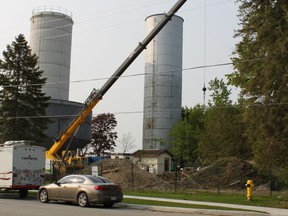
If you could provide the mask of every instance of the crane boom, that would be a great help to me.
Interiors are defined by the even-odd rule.
[[[54,143],[50,149],[46,153],[46,159],[55,160],[61,160],[57,153],[60,149],[65,143],[75,132],[79,126],[83,123],[85,119],[92,110],[102,98],[105,94],[124,72],[139,55],[146,47],[151,41],[169,21],[172,17],[182,6],[187,0],[178,0],[176,4],[167,12],[163,18],[145,38],[142,42],[140,42],[136,48],[105,83],[99,91],[94,89],[86,100],[84,107],[72,121],[61,131],[60,131],[59,135],[55,138]]]

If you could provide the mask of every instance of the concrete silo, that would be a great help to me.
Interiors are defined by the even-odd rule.
[[[143,138],[143,149],[169,149],[171,146],[168,141],[168,133],[171,128],[177,121],[181,119],[181,108],[182,86],[182,61],[183,27],[183,19],[178,16],[173,16],[171,21],[163,28],[147,47],[145,58],[145,73],[144,96]],[[146,17],[146,33],[150,32],[159,21],[163,18],[164,14],[157,14]]]
[[[71,57],[72,35],[72,29],[73,25],[72,14],[65,9],[51,6],[43,6],[33,10],[31,19],[30,40],[30,46],[33,52],[39,57],[38,62],[40,69],[44,71],[43,76],[47,78],[46,84],[42,90],[46,95],[52,97],[49,102],[49,106],[46,111],[46,115],[49,116],[52,121],[49,125],[46,131],[47,139],[43,144],[48,150],[54,142],[53,138],[68,124],[83,107],[82,103],[69,101],[70,62]],[[74,139],[71,148],[80,148],[90,142],[91,136],[91,130],[92,112],[81,126]]]
[[[39,7],[33,10],[31,19],[30,38],[30,46],[34,53],[36,53],[39,58],[38,62],[40,67],[44,72],[43,76],[47,78],[46,84],[42,90],[49,96],[54,99],[68,100],[69,96],[70,65],[71,53],[72,30],[73,22],[71,15],[72,14],[60,8],[50,7],[43,6],[45,7]]]

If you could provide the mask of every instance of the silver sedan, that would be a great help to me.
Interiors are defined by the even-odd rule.
[[[91,204],[102,204],[106,207],[112,207],[116,203],[123,201],[123,194],[120,186],[111,182],[111,181],[105,178],[99,176],[85,175],[68,175],[59,180],[54,183],[39,187],[38,198],[43,203],[47,203],[51,200],[78,203],[80,207],[85,207]]]

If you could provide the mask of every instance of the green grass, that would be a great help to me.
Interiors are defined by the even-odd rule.
[[[215,202],[220,203],[237,204],[242,205],[263,206],[267,207],[284,208],[288,209],[288,196],[285,192],[272,194],[272,196],[254,195],[251,201],[248,201],[246,195],[244,194],[235,193],[211,192],[195,191],[190,193],[172,192],[165,192],[143,191],[139,191],[135,192],[131,191],[125,191],[124,194],[126,195],[139,196],[154,197],[176,199],[189,200],[196,201]],[[150,203],[154,204],[154,201]],[[278,197],[281,196],[281,198]]]

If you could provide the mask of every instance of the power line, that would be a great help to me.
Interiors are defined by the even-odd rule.
[[[207,36],[206,32],[207,28],[207,2],[208,1],[204,0],[205,5],[204,12],[204,38],[203,53],[204,57],[203,55],[204,66],[206,65],[206,52],[207,40]],[[204,67],[203,73],[203,89],[202,87],[203,93],[203,103],[204,107],[206,103],[206,97],[205,99],[206,93],[206,85],[205,87],[206,81],[206,67]]]
[[[270,106],[284,106],[288,105],[288,101],[287,103],[283,103],[279,102],[280,103],[271,103],[263,104],[257,103],[248,105],[236,104],[227,105],[219,106],[212,106],[212,108],[221,109],[227,109],[233,107],[243,107],[247,109],[255,107],[265,107],[263,108]],[[62,115],[53,115],[47,116],[42,115],[38,116],[28,116],[8,117],[0,117],[0,119],[5,119],[3,118],[10,119],[28,119],[47,118],[51,118],[49,119],[58,118],[70,118],[78,116],[77,114],[73,114],[67,115],[68,114],[64,114]],[[123,115],[138,114],[142,114],[145,112],[143,111],[125,111],[121,112],[108,112],[106,113],[111,113],[115,115]],[[164,109],[166,110],[160,109],[160,110],[156,112],[172,112],[181,110],[183,109]],[[96,113],[92,115],[93,117],[98,115],[101,113]],[[209,109],[209,107],[207,108],[206,106],[206,109]]]
[[[31,116],[27,116],[7,117],[0,117],[2,119],[6,118],[7,119],[29,119],[46,118],[51,118],[49,119],[58,118],[70,118],[78,116],[77,114],[64,114],[62,115],[54,115],[46,116],[48,115]],[[122,112],[113,112],[114,115],[133,114],[141,114],[145,112],[143,111],[124,111]],[[179,112],[179,109],[168,109],[164,111],[162,110],[158,112],[161,112],[174,111],[178,110]],[[96,116],[100,113],[95,113],[97,114],[93,114],[92,116]]]
[[[108,15],[98,16],[92,20],[94,20],[101,18],[105,18],[108,16],[112,16],[125,13],[131,11],[140,10],[144,8],[150,7],[154,7],[155,5],[164,4],[165,3],[171,1],[165,1],[160,3],[156,3],[156,4],[154,0],[150,0],[150,2],[154,2],[153,3],[145,7],[141,6],[140,8],[139,5],[143,4],[147,4],[148,0],[145,1],[141,3],[137,2],[137,4],[133,4],[120,7],[116,8],[112,8],[107,10],[103,10],[91,12],[79,15],[78,17],[81,17],[86,16],[92,14],[99,14],[107,12],[114,11],[121,9],[132,8],[130,7],[138,6],[138,8],[119,12],[117,13],[110,14]],[[66,20],[70,20],[73,16],[72,17],[72,12],[65,9],[61,7],[55,6],[48,6],[44,5],[46,6],[39,6],[33,9],[32,12],[32,16],[39,14],[43,12],[55,12],[62,13],[64,10],[64,14],[68,16],[68,17],[51,20],[49,20],[36,23],[39,24],[44,24],[49,23]],[[84,22],[91,21],[91,20],[84,20],[84,21],[78,23],[78,24]],[[58,26],[57,28],[61,27],[65,27],[63,26]],[[51,30],[55,28],[50,28]]]
[[[201,69],[205,68],[209,68],[227,66],[235,64],[236,63],[231,62],[225,62],[227,63],[222,63],[207,65],[203,65],[199,66],[189,67],[181,69],[176,69],[161,71],[157,72],[157,75],[162,76],[160,75],[164,75],[167,73],[179,72],[179,70],[185,71]],[[112,77],[104,77],[100,78],[94,78],[83,80],[65,81],[53,82],[47,83],[44,85],[49,85],[73,83],[79,83],[96,81],[107,80],[111,78]],[[153,73],[136,73],[138,74],[124,75],[118,78],[127,78],[132,77],[143,76],[156,75]],[[268,59],[268,57],[262,57],[264,58],[260,58],[245,60],[238,61],[236,64],[241,63],[257,61],[260,61]],[[23,85],[4,85],[3,88],[15,87],[19,87]],[[34,86],[41,85],[43,84],[25,84],[25,86]]]
[[[155,5],[158,5],[163,4],[167,2],[171,2],[166,0],[167,1],[165,1],[158,3],[155,4],[155,1],[147,6],[143,7],[144,6],[139,6],[139,3],[126,6],[127,7],[122,7],[114,9],[104,10],[99,12],[102,13],[108,11],[108,12],[111,11],[120,9],[125,8],[123,9],[130,7],[137,6],[139,7],[128,10],[121,11],[117,13],[114,13],[106,15],[98,16],[95,18],[87,20],[82,21],[74,24],[75,25],[78,25],[83,23],[90,22],[96,20],[103,19],[111,16],[120,15],[124,13],[131,12],[129,11],[141,10],[145,8],[151,7],[155,7]],[[73,24],[65,24],[65,25],[60,26],[56,26],[52,28],[42,29],[44,30],[39,31],[40,34],[45,31],[45,32],[50,31],[56,29],[72,26],[73,26]],[[36,23],[38,24],[42,24],[51,23],[59,21],[69,20],[72,18],[68,17],[63,18],[57,19]],[[46,39],[50,39],[60,37],[68,36],[76,33],[74,32],[75,33],[71,33],[61,34],[49,37],[42,38],[42,40]],[[104,27],[97,28],[89,31],[93,31],[105,28],[108,28],[104,26]],[[121,25],[125,23],[120,23],[122,24],[117,24],[111,25],[108,27]],[[141,4],[147,4],[147,2],[146,1]],[[132,22],[136,22],[134,18]],[[82,32],[75,32],[77,33],[81,33]],[[124,22],[127,23],[131,23],[129,22]],[[86,15],[89,14],[88,12]],[[37,13],[34,14],[37,15]]]
[[[96,20],[101,19],[112,16],[119,15],[132,11],[138,10],[142,10],[144,8],[151,7],[155,7],[153,6],[163,4],[170,1],[164,1],[160,3],[154,3],[149,5],[145,7],[140,7],[129,10],[123,11],[116,13],[100,16],[97,17],[92,19],[86,20],[76,23],[73,25],[78,25],[83,23],[90,22]],[[132,23],[140,21],[140,19],[135,20],[134,18],[133,20],[132,20],[128,22],[124,22],[107,26],[100,27],[84,31],[69,33],[64,34],[60,34],[56,36],[46,37],[41,39],[50,39],[54,38],[67,36],[81,33],[85,32],[89,32],[99,30],[113,27],[129,23]],[[229,2],[233,2],[233,0],[225,0],[219,2],[208,4],[205,3],[205,6],[196,7],[184,10],[182,10],[178,12],[179,14],[184,13],[188,11],[198,10],[199,9],[203,9],[204,7],[205,11],[207,7],[211,7],[217,5],[223,4]],[[67,25],[59,26],[52,28],[42,30],[40,33],[44,31],[48,31],[64,27],[72,26],[73,24],[69,24]],[[47,23],[62,20],[70,19],[70,17],[65,17],[67,18],[58,19],[49,21],[39,22],[42,23]],[[109,11],[117,10],[122,8],[126,8],[127,7],[121,7],[119,8],[106,10]],[[134,4],[132,5],[128,5],[127,8],[134,6]],[[101,12],[107,12],[105,10]],[[88,13],[86,14],[90,14],[92,13]]]
[[[232,65],[234,64],[231,62],[226,62],[228,63],[223,63],[207,65],[192,67],[184,68],[183,71],[200,69],[204,67],[208,68],[212,67],[216,67]],[[35,116],[15,117],[9,117],[10,119],[15,118],[63,118],[74,117],[78,115],[73,114],[75,115],[63,115],[43,116]],[[260,106],[284,105],[288,105],[288,103],[272,103],[270,104],[255,104],[247,106],[245,106],[246,108]],[[112,113],[116,115],[131,114],[137,114],[145,112],[143,111],[127,111],[125,112],[120,112]],[[259,61],[267,59],[269,57],[264,57],[262,58],[252,59],[239,61],[236,63],[243,63],[248,62]],[[83,82],[108,79],[110,78],[99,78],[97,79],[82,80],[74,81],[75,82]],[[136,74],[123,76],[120,77],[130,77],[147,75],[147,73],[140,73]],[[166,71],[158,72],[159,75],[165,75],[165,73],[178,71],[182,69],[176,69],[178,70],[170,70]],[[222,108],[226,108],[234,106],[240,106],[238,105],[226,105],[228,106],[219,107],[215,107],[220,109]],[[164,109],[166,110],[161,109],[161,111],[165,112],[170,111],[176,111],[176,109]],[[149,73],[150,76],[154,73]],[[10,86],[3,86],[6,87],[12,87]],[[98,114],[94,114],[93,116],[94,116]],[[36,85],[38,84],[33,84]]]
[[[117,15],[121,15],[121,14],[133,11],[133,12],[137,10],[141,10],[145,8],[154,7],[157,5],[166,4],[164,3],[171,2],[166,0],[159,3],[160,2],[155,3],[155,0],[152,0],[153,3],[150,3],[147,1],[143,2],[142,4],[147,4],[147,2],[149,3],[147,6],[140,6],[140,4],[139,3],[126,6],[112,9],[100,11],[101,14],[102,13],[108,11],[113,11],[118,10],[124,8],[124,9],[136,6],[138,7],[132,9],[120,11],[120,12],[110,14],[106,15],[96,16],[98,17],[89,20],[85,20],[78,23],[89,22],[98,19],[100,19],[108,17]],[[99,12],[94,12],[98,14]],[[90,14],[92,14],[91,12]],[[86,13],[85,15],[87,15]]]
[[[234,0],[224,0],[222,1],[214,3],[206,4],[204,5],[206,6],[201,6],[188,9],[182,9],[179,13],[179,14],[184,13],[195,10],[206,8],[218,5],[223,4],[230,2],[234,3]]]
[[[106,12],[118,10],[137,6],[139,7],[129,10],[121,11],[117,13],[112,14],[103,16],[99,16],[93,19],[88,20],[80,22],[79,23],[79,24],[81,24],[86,22],[95,20],[107,17],[107,16],[111,16],[120,15],[124,13],[126,13],[130,11],[141,10],[145,8],[151,7],[155,7],[155,5],[165,4],[167,2],[172,2],[168,0],[167,0],[155,3],[155,0],[149,0],[151,1],[146,0],[141,3],[137,2],[137,5],[136,3],[125,6],[120,7],[111,9],[93,12],[83,14],[77,17],[82,17],[86,15],[97,13],[97,14]],[[57,21],[61,21],[73,18],[71,17],[65,17],[63,18],[40,22],[37,24],[42,24],[49,23]],[[70,25],[58,26],[53,28],[47,29],[38,32],[42,33],[43,31],[47,31],[60,28],[63,27],[72,26],[73,24],[68,24]],[[60,37],[70,35],[72,34],[61,34],[59,35],[54,37],[56,37]],[[38,13],[33,14],[33,10],[32,12],[32,16],[37,14]],[[138,6],[142,4],[142,5],[147,5],[145,6]],[[69,11],[69,15],[73,13]],[[135,22],[135,19],[132,19],[134,20],[130,22]],[[101,27],[96,29],[97,30],[101,29]],[[111,26],[117,26],[117,24],[113,25]],[[125,23],[121,23],[120,25],[124,24]],[[78,23],[75,23],[77,26],[78,24]],[[95,31],[93,30],[88,30],[91,31]],[[68,14],[65,15],[69,16]],[[53,37],[51,37],[51,38],[55,38]],[[147,4],[148,1],[148,6]],[[61,8],[63,7],[58,7]],[[103,27],[106,28],[108,27]],[[88,31],[83,31],[86,32]],[[77,32],[80,33],[82,32]]]

